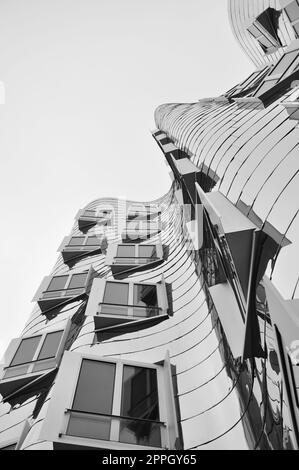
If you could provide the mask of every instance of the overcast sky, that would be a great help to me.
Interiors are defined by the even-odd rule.
[[[162,155],[151,137],[150,130],[154,128],[153,112],[160,103],[194,101],[206,97],[219,95],[250,74],[253,67],[236,42],[229,26],[226,0],[0,0],[0,79],[5,85],[5,104],[0,105],[1,205],[2,228],[1,235],[1,284],[2,294],[0,344],[0,355],[12,337],[18,336],[33,306],[30,302],[43,276],[49,274],[57,256],[56,251],[63,237],[70,232],[76,212],[93,199],[109,196],[146,200],[161,196],[169,189],[170,181]]]

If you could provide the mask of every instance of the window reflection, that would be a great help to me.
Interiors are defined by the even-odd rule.
[[[158,300],[156,286],[136,284],[134,287],[134,307],[142,307],[140,308],[134,308],[134,316],[150,317],[157,315],[158,311],[157,312],[158,306]]]
[[[156,370],[130,366],[124,366],[123,377],[121,412],[121,416],[125,417],[138,418],[138,420],[121,420],[120,427],[120,434],[119,438],[120,442],[143,445],[154,446],[161,447],[161,436],[159,423],[159,408],[158,399],[157,376]]]

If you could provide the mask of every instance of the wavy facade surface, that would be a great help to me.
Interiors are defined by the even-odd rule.
[[[298,449],[299,401],[299,378],[297,362],[299,325],[298,316],[299,271],[297,266],[298,252],[298,102],[296,22],[288,20],[288,3],[296,13],[295,2],[283,2],[285,10],[276,15],[270,8],[279,10],[278,2],[229,1],[233,29],[242,46],[259,67],[249,78],[220,97],[189,104],[164,104],[155,113],[157,129],[153,135],[170,167],[173,181],[170,191],[158,200],[144,203],[114,199],[98,199],[78,212],[72,232],[61,242],[59,258],[52,272],[42,282],[34,298],[36,304],[20,338],[13,340],[4,357],[0,380],[0,448],[5,449],[181,449],[191,450],[230,449]],[[265,29],[265,41],[273,42],[268,50],[261,49],[259,39],[247,35],[248,19],[259,18],[259,35]],[[285,35],[287,30],[293,31],[294,37]]]

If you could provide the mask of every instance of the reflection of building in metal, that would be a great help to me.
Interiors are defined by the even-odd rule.
[[[12,341],[5,355],[1,379],[0,444],[1,448],[36,449],[85,449],[89,448],[130,449],[297,449],[299,441],[298,304],[299,285],[298,268],[298,147],[299,47],[298,42],[299,4],[297,0],[266,1],[230,0],[230,18],[238,41],[258,67],[251,76],[220,97],[201,100],[194,104],[167,104],[159,107],[155,114],[157,130],[152,133],[172,170],[173,182],[170,192],[156,202],[140,204],[112,199],[99,199],[79,212],[72,232],[61,244],[59,258],[50,276],[44,279],[34,298],[37,303],[21,337]]]

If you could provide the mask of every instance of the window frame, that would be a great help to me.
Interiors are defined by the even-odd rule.
[[[95,278],[93,282],[86,309],[85,315],[94,317],[99,319],[110,319],[114,321],[120,321],[125,320],[127,321],[138,320],[154,319],[163,315],[168,316],[168,307],[169,309],[165,282],[162,276],[161,283],[139,282],[134,282],[130,280],[123,281],[119,280]],[[103,302],[105,293],[106,282],[109,282],[115,284],[119,284],[119,283],[128,285],[128,308],[124,303],[124,310],[128,313],[118,314],[100,313],[100,305],[105,303]],[[134,315],[134,309],[139,308],[134,305],[134,285],[148,285],[156,288],[158,305],[157,309],[159,313],[152,317],[142,317]],[[110,305],[113,307],[114,303]],[[119,304],[115,304],[116,307]]]
[[[103,209],[97,208],[99,209],[81,209],[78,213],[76,217],[79,229],[83,233],[88,230],[95,225],[99,224],[104,225],[111,225],[111,221],[113,216],[113,209]],[[95,215],[87,215],[86,212],[93,212]]]
[[[4,355],[4,360],[0,372],[0,385],[9,384],[15,382],[17,387],[18,382],[24,382],[24,379],[28,379],[28,382],[33,380],[38,377],[47,373],[58,366],[62,357],[65,345],[71,326],[71,320],[69,319],[65,322],[64,322],[61,328],[51,328],[42,333],[37,333],[12,339]],[[23,340],[30,338],[34,338],[40,336],[41,337],[33,357],[31,361],[21,364],[10,366]],[[38,360],[38,356],[42,348],[48,334],[54,333],[63,331],[55,355],[51,357]],[[18,368],[23,370],[18,374],[5,377],[6,372]],[[36,370],[35,369],[36,364],[45,364],[46,367]],[[0,393],[2,393],[1,388]]]
[[[161,213],[161,209],[159,205],[153,204],[143,204],[133,203],[135,204],[130,204],[127,210],[126,215],[126,220],[127,222],[131,222],[135,220],[151,220],[154,218],[158,217]],[[137,214],[137,217],[132,218],[132,214]]]
[[[259,86],[254,92],[253,97],[260,98],[264,94],[269,92],[271,88],[272,88],[279,83],[284,79],[292,75],[296,70],[292,70],[291,74],[287,74],[289,70],[297,59],[298,63],[297,72],[299,69],[299,39],[292,42],[290,46],[287,48],[285,52],[270,71],[268,75],[267,75]],[[297,56],[295,56],[291,63],[289,63],[287,67],[280,73],[275,73],[275,71],[281,62],[286,56],[297,50]],[[261,91],[265,84],[272,81],[273,83],[271,86],[265,90]]]
[[[298,27],[298,31],[293,27],[297,25],[299,26],[299,4],[298,0],[280,0],[281,6],[288,20],[293,28],[295,34],[298,39],[299,35],[299,29]],[[298,11],[298,17],[296,20],[292,20],[288,12],[288,7],[293,4],[296,5],[297,5]]]
[[[248,32],[253,38],[257,40],[260,46],[266,54],[271,54],[275,52],[282,47],[281,40],[276,32],[276,37],[271,34],[263,25],[259,20],[260,16],[267,13],[266,12],[271,8],[269,7],[262,12],[256,17],[248,22],[246,28]],[[269,44],[269,45],[264,44],[265,39]],[[260,33],[258,35],[257,31]]]
[[[110,244],[107,251],[106,260],[106,264],[111,267],[113,273],[115,272],[117,275],[117,268],[127,270],[125,269],[136,268],[136,269],[148,266],[154,265],[163,261],[163,246],[161,242],[157,243],[119,243]],[[134,256],[117,256],[119,246],[123,247],[132,246],[134,247]],[[140,247],[155,247],[156,253],[154,257],[143,257],[139,256],[141,249]]]
[[[82,234],[80,235],[74,235],[65,237],[62,242],[57,251],[61,253],[64,263],[67,264],[75,259],[83,257],[85,255],[100,253],[105,252],[108,245],[107,240],[104,234],[98,235]],[[100,243],[93,245],[88,245],[88,239],[96,238]],[[76,245],[71,243],[72,240],[77,238],[83,239],[83,243]]]
[[[95,272],[92,266],[88,269],[90,270],[81,272],[80,271],[68,272],[57,275],[52,275],[44,277],[32,300],[37,302],[40,308],[42,313],[45,314],[49,311],[49,312],[60,305],[63,305],[86,294],[89,289],[90,284],[93,276]],[[49,293],[53,292],[53,295],[45,295],[50,284],[53,278],[58,277],[62,277],[64,276],[68,276],[67,281],[63,289],[52,291],[47,292]],[[74,275],[79,275],[82,274],[87,274],[84,285],[82,287],[68,288]]]
[[[179,438],[173,386],[172,381],[169,354],[158,364],[139,362],[115,358],[101,357],[89,354],[81,354],[67,351],[64,355],[53,391],[53,395],[49,404],[49,410],[42,425],[39,438],[51,441],[62,449],[71,446],[82,446],[107,449],[107,442],[109,449],[114,450],[120,449],[145,450],[175,449]],[[111,436],[118,437],[120,418],[122,391],[122,377],[124,366],[130,366],[157,370],[157,382],[159,406],[159,422],[166,425],[161,427],[161,447],[145,446],[137,444],[132,444],[111,440]],[[70,417],[82,364],[84,359],[116,364],[111,419],[110,439],[106,440],[66,435]]]

